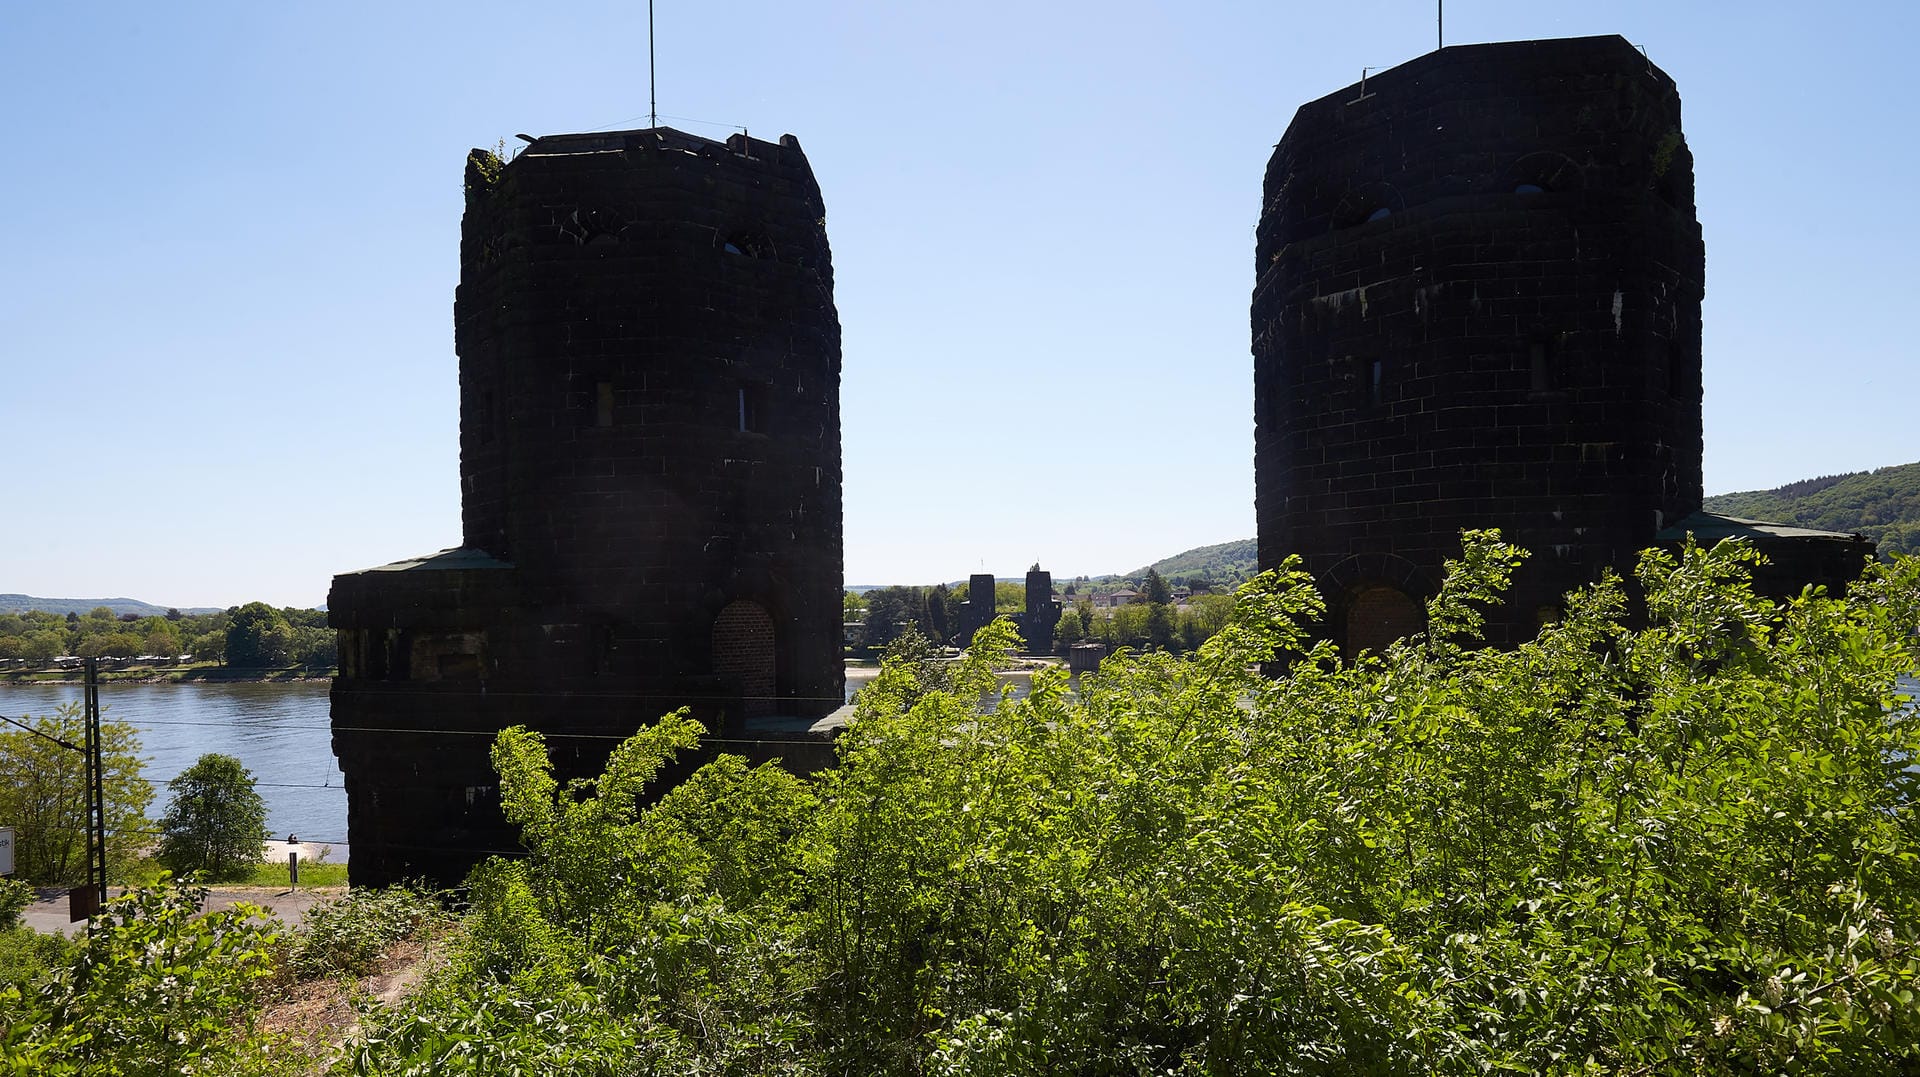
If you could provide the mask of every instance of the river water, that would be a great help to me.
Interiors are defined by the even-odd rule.
[[[147,759],[145,775],[157,790],[150,812],[156,818],[166,805],[166,783],[206,752],[218,752],[238,757],[252,773],[268,809],[268,829],[273,835],[296,834],[304,841],[336,845],[335,862],[346,858],[346,800],[342,775],[331,752],[328,681],[283,683],[102,684],[100,696],[104,716],[136,727]],[[49,715],[63,704],[80,705],[83,689],[74,685],[0,685],[0,716]],[[1901,677],[1899,690],[1911,698],[1920,698],[1920,679]],[[1015,696],[1023,695],[1029,680],[1023,675],[1013,676]],[[848,697],[866,678],[849,678]]]
[[[329,721],[329,682],[141,684],[108,681],[99,688],[103,717],[132,725],[137,730],[147,761],[144,774],[156,787],[149,814],[157,818],[167,803],[166,783],[208,751],[235,756],[251,771],[268,810],[268,831],[277,837],[296,833],[303,841],[346,846],[346,800],[342,775],[332,754]],[[84,690],[78,685],[0,685],[0,713],[10,717],[51,715],[61,704],[81,705]]]

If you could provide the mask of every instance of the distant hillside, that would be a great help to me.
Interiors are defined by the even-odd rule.
[[[1151,568],[1170,581],[1190,581],[1204,578],[1218,585],[1232,585],[1243,581],[1257,572],[1257,540],[1250,538],[1195,548],[1175,554],[1129,572],[1090,577],[1085,582],[1092,586],[1109,586],[1122,582],[1140,583]],[[1068,582],[1056,575],[1056,585]]]
[[[1703,507],[1714,513],[1826,530],[1862,533],[1878,542],[1880,555],[1920,553],[1920,462],[1861,472],[1803,480],[1770,490],[1721,494],[1706,498]]]
[[[76,599],[42,598],[20,594],[0,594],[0,614],[41,610],[63,615],[70,612],[83,615],[104,605],[117,616],[131,613],[139,617],[164,616],[169,608],[127,598]],[[219,612],[218,608],[196,607],[179,609],[184,614],[196,615]]]
[[[1150,567],[1166,578],[1206,577],[1223,582],[1237,581],[1251,576],[1257,572],[1257,539],[1250,538],[1191,549],[1154,562],[1151,566],[1139,568],[1128,575],[1143,578]]]

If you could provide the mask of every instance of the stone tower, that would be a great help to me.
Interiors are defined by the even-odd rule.
[[[1534,553],[1488,630],[1495,642],[1528,636],[1569,588],[1592,581],[1605,566],[1621,567],[1701,504],[1701,307],[1705,260],[1676,84],[1621,37],[1446,47],[1301,107],[1272,156],[1266,175],[1252,305],[1259,552],[1263,569],[1300,553],[1329,598],[1329,633],[1351,653],[1413,631],[1463,528],[1495,527]]]
[[[1025,613],[1021,628],[1028,654],[1049,654],[1053,651],[1055,630],[1062,611],[1061,601],[1054,595],[1051,574],[1034,564],[1025,576]]]
[[[347,778],[353,881],[377,883],[416,874],[455,879],[486,851],[514,846],[500,816],[487,751],[491,731],[519,722],[548,733],[561,771],[591,774],[614,742],[676,707],[689,706],[710,728],[751,740],[769,729],[799,728],[842,705],[840,335],[821,195],[797,140],[708,139],[663,129],[540,137],[508,164],[477,150],[468,159],[455,340],[459,361],[463,546],[428,557],[335,577],[329,609],[341,636],[341,673],[333,691],[334,746]],[[821,750],[798,744],[759,753],[801,757]]]

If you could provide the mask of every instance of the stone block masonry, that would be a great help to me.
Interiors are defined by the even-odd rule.
[[[501,817],[487,752],[493,731],[518,722],[548,733],[562,777],[595,773],[612,744],[668,711],[686,705],[737,752],[817,767],[832,756],[825,740],[762,730],[821,717],[842,704],[840,338],[822,196],[796,139],[712,141],[664,128],[541,137],[506,165],[480,150],[468,157],[456,313],[464,544],[430,557],[336,577],[329,607],[344,653],[334,692],[334,746],[347,778],[353,882],[381,883],[419,875],[455,882],[482,854],[516,847]]]
[[[1414,630],[1463,528],[1496,527],[1534,554],[1489,630],[1495,642],[1529,637],[1565,591],[1622,565],[1701,504],[1701,311],[1705,253],[1694,211],[1692,170],[1674,82],[1618,36],[1444,48],[1301,107],[1269,161],[1257,240],[1252,332],[1255,365],[1256,503],[1262,569],[1300,553],[1327,593],[1331,634],[1351,652]]]

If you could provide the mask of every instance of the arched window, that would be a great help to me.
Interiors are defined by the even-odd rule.
[[[737,600],[724,607],[714,621],[711,636],[713,672],[726,684],[726,691],[744,696],[744,718],[761,717],[776,713],[776,648],[773,622],[767,610],[752,601]]]
[[[1380,651],[1396,640],[1423,630],[1425,625],[1423,608],[1413,598],[1396,588],[1382,584],[1364,585],[1353,592],[1347,608],[1344,652],[1350,659],[1363,651]]]

